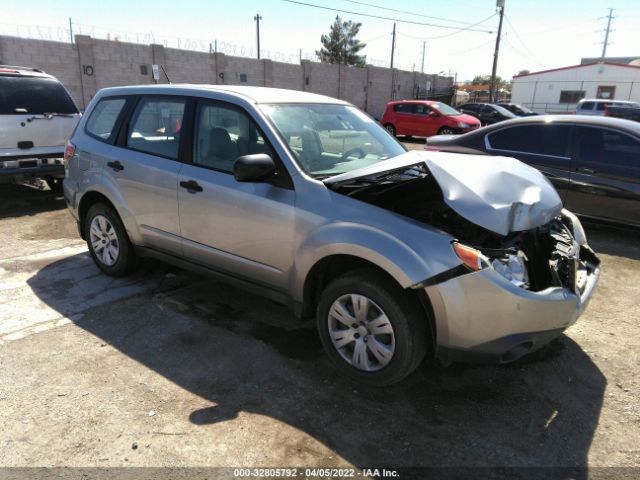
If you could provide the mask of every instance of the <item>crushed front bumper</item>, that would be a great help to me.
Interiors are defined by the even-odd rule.
[[[575,322],[586,307],[592,295],[600,274],[600,268],[594,265],[578,295],[566,287],[550,287],[537,293],[515,286],[491,268],[458,276],[438,284],[425,287],[425,291],[429,298],[435,318],[436,334],[436,355],[443,360],[510,362],[546,344]]]

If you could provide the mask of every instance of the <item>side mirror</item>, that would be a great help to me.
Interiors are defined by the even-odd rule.
[[[276,167],[272,158],[266,154],[252,154],[240,156],[235,160],[233,170],[235,179],[239,182],[245,182],[260,183],[265,182],[276,173]]]
[[[431,117],[439,117],[440,115],[439,113],[433,110],[430,110],[428,114]]]

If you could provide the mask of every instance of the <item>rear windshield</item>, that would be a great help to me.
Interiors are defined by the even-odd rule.
[[[48,78],[12,76],[0,76],[0,115],[27,114],[42,114],[47,113],[70,114],[78,113],[77,108],[64,88],[57,80]]]

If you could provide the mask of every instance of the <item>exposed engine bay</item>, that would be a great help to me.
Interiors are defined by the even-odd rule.
[[[591,249],[585,244],[581,244],[574,238],[571,218],[561,214],[541,226],[523,231],[513,231],[503,235],[484,228],[461,216],[444,201],[442,188],[425,163],[329,185],[335,191],[413,219],[444,231],[466,245],[482,252],[491,267],[514,285],[533,291],[540,291],[550,287],[566,287],[578,295],[584,290],[588,274],[598,266],[599,261]]]

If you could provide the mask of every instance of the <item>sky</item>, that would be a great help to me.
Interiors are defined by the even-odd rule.
[[[310,58],[321,47],[320,36],[327,32],[336,15],[362,24],[358,38],[367,44],[362,53],[366,54],[368,63],[389,67],[391,52],[393,20],[355,15],[361,13],[397,19],[394,67],[421,71],[424,44],[424,72],[457,75],[459,81],[470,80],[476,75],[491,74],[498,19],[495,0],[394,0],[299,0],[304,3],[320,5],[329,9],[321,9],[280,0],[162,0],[148,1],[132,0],[86,1],[0,0],[0,34],[24,36],[54,40],[68,41],[69,16],[75,32],[139,43],[161,43],[171,47],[208,50],[210,42],[226,54],[256,57],[256,14],[261,14],[260,35],[262,56],[281,61],[296,62],[301,58]],[[581,57],[600,56],[609,7],[614,9],[607,56],[640,56],[640,0],[505,0],[505,18],[497,74],[508,80],[522,69],[533,71],[578,64]],[[407,23],[400,20],[452,27],[448,28]],[[331,9],[347,10],[354,13],[337,12]]]

